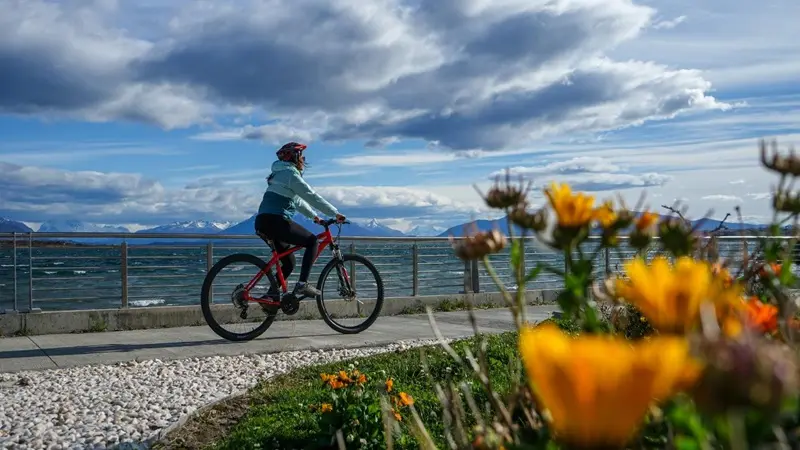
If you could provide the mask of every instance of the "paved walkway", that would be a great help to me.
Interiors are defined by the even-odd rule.
[[[221,339],[206,326],[110,332],[0,338],[0,372],[49,369],[96,364],[106,364],[136,360],[186,358],[332,348],[348,348],[384,345],[402,340],[435,338],[426,314],[381,317],[366,331],[356,335],[343,335],[332,330],[321,320],[277,320],[261,337],[249,342],[231,342]],[[434,313],[441,333],[448,339],[472,336],[473,332],[465,311]],[[475,311],[480,332],[497,333],[513,329],[512,316],[506,308]],[[541,321],[557,310],[557,306],[535,306],[528,309],[528,321]]]

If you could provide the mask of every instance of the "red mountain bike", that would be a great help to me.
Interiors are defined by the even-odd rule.
[[[273,242],[261,234],[257,233],[272,250],[272,256],[268,263],[253,254],[237,253],[224,257],[211,268],[204,280],[201,293],[201,306],[204,318],[212,330],[222,338],[233,341],[246,341],[258,337],[270,327],[279,311],[291,316],[300,310],[300,301],[307,297],[297,297],[287,290],[287,283],[281,270],[272,270],[280,266],[280,259],[303,248],[295,246],[280,254],[275,249]],[[363,256],[355,254],[342,254],[338,242],[342,227],[339,223],[335,239],[329,227],[337,222],[334,218],[320,223],[326,231],[317,235],[319,242],[317,258],[328,245],[332,248],[333,258],[322,268],[316,287],[322,294],[316,298],[319,313],[328,326],[339,333],[348,334],[360,333],[370,327],[378,317],[383,304],[384,288],[380,274],[372,262]],[[212,287],[215,278],[226,279],[237,275],[241,270],[229,268],[238,263],[244,263],[255,267],[258,271],[248,282],[238,284],[231,290]],[[363,317],[362,308],[367,303],[374,304],[374,311],[361,323],[354,326],[345,326],[335,321],[342,316],[346,318]],[[327,276],[335,272],[338,283],[337,288],[328,290],[342,298],[338,303],[326,304],[326,293]],[[376,295],[367,302],[359,300],[356,289],[356,282],[361,286],[375,289]],[[234,325],[253,324],[260,322],[253,330],[240,333],[229,331],[222,325]],[[254,291],[260,290],[257,285],[263,278],[267,278],[269,287],[265,293],[252,295]],[[372,279],[362,279],[362,275],[356,280],[356,263],[366,267],[365,275],[370,275]],[[215,292],[222,292],[222,305],[212,305]],[[214,311],[221,313],[224,320],[219,321],[214,318]],[[251,314],[252,303],[261,306]],[[346,262],[351,268],[350,273],[346,267]]]

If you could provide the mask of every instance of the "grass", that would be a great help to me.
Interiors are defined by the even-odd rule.
[[[433,390],[433,379],[441,382],[445,380],[466,381],[472,384],[476,399],[480,406],[488,399],[469,369],[459,366],[438,346],[424,347],[428,370],[424,369],[420,355],[421,349],[414,349],[301,369],[261,383],[235,402],[243,409],[229,412],[226,429],[214,431],[214,427],[226,422],[219,413],[207,413],[197,419],[206,423],[188,424],[187,432],[193,432],[195,438],[201,438],[196,433],[201,429],[206,439],[216,437],[216,442],[190,442],[193,437],[175,435],[169,438],[173,445],[159,446],[155,448],[205,448],[239,450],[260,448],[301,449],[320,449],[319,440],[328,437],[320,427],[320,414],[311,410],[310,406],[330,401],[330,390],[324,387],[320,380],[320,373],[331,373],[346,369],[354,361],[360,371],[370,377],[382,381],[389,377],[394,378],[394,390],[406,392],[414,397],[416,407],[432,435],[444,449],[440,404]],[[510,363],[517,360],[517,332],[487,336],[488,346],[487,350],[491,379],[497,391],[503,393],[510,389],[515,372]],[[451,344],[461,356],[467,347],[476,352],[478,341],[474,337]],[[231,419],[239,423],[231,426]],[[247,411],[242,413],[246,403]],[[207,422],[209,416],[215,419]]]
[[[446,448],[441,418],[441,407],[433,389],[433,379],[440,383],[449,381],[470,383],[478,405],[486,405],[487,396],[468,368],[459,366],[441,347],[435,345],[304,368],[261,382],[244,395],[231,398],[193,418],[153,447],[155,449],[202,449],[227,450],[266,449],[321,449],[320,439],[330,438],[321,428],[320,414],[311,410],[311,406],[331,401],[331,391],[320,381],[320,373],[334,373],[348,368],[352,363],[368,377],[381,383],[390,376],[394,381],[394,392],[404,391],[414,397],[416,407],[429,431],[441,448]],[[490,378],[496,391],[502,394],[508,392],[517,373],[512,362],[519,362],[516,331],[486,336]],[[462,357],[467,347],[476,355],[479,341],[474,337],[450,344]],[[563,320],[548,319],[567,330],[574,328],[573,324]],[[421,354],[424,349],[428,371],[422,364]],[[395,448],[418,448],[398,446],[396,442]]]

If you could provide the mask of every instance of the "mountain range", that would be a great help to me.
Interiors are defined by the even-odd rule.
[[[495,220],[478,220],[464,224],[458,225],[450,228],[437,235],[440,237],[447,237],[449,236],[460,237],[464,236],[465,227],[468,232],[473,232],[473,222],[479,231],[488,231],[496,228],[506,233],[508,225],[508,220],[506,216]],[[741,223],[728,219],[724,224],[727,232],[734,232],[742,230],[757,230],[767,228],[764,224]],[[714,219],[699,219],[690,221],[693,227],[702,232],[709,232],[717,229],[722,221]],[[513,230],[515,234],[520,235],[520,227],[514,226]],[[659,215],[661,220],[672,216],[664,215]]]
[[[200,220],[177,222],[139,230],[134,234],[197,234],[212,235],[216,234],[233,235],[254,235],[254,228],[255,216],[238,223]],[[51,220],[42,223],[38,230],[34,231],[24,223],[0,217],[0,233],[17,232],[23,233],[34,232],[62,233],[69,232],[116,233],[131,233],[128,228],[116,225],[103,225],[71,220]],[[405,233],[382,224],[376,219],[372,219],[364,223],[353,223],[343,226],[341,230],[341,237],[396,237],[435,236],[445,228],[421,225],[414,228]],[[316,233],[321,232],[322,228],[303,216],[298,214],[294,220],[309,230]],[[97,238],[80,238],[80,242],[89,243],[117,243],[123,241],[118,238],[95,237]],[[160,238],[158,239],[137,239],[138,243],[173,242],[175,238]]]
[[[382,224],[376,218],[363,223],[352,223],[342,227],[340,236],[347,237],[415,237],[434,236],[445,237],[452,236],[459,237],[464,235],[465,226],[469,225],[468,230],[473,229],[472,223],[481,231],[487,231],[496,228],[506,231],[508,218],[505,217],[493,220],[478,220],[446,229],[440,227],[425,225],[417,226],[405,233]],[[207,221],[203,220],[176,222],[140,230],[135,234],[153,233],[223,235],[247,235],[254,236],[255,215],[251,217],[239,223]],[[44,221],[36,232],[50,232],[54,233],[71,232],[116,233],[131,233],[127,228],[115,225],[101,225],[72,220],[68,221]],[[0,218],[0,233],[18,232],[23,234],[34,231],[24,223],[5,218]],[[717,228],[721,221],[712,219],[702,219],[691,222],[701,231],[710,231]],[[725,222],[729,232],[745,229],[762,229],[765,225],[731,222]],[[298,213],[294,220],[314,233],[322,232],[322,228]],[[122,242],[120,238],[81,238],[79,242],[90,243],[104,243],[109,244]],[[176,242],[176,238],[161,238],[159,239],[137,239],[137,243]],[[515,226],[515,234],[521,231]]]

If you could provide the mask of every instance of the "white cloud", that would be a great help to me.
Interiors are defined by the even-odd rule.
[[[674,28],[678,25],[685,21],[687,17],[686,15],[682,15],[670,20],[656,21],[652,26],[653,29],[670,29]]]
[[[581,156],[565,160],[552,162],[536,166],[517,166],[492,172],[488,178],[493,179],[504,179],[507,173],[513,179],[518,177],[531,178],[535,181],[534,186],[541,188],[553,181],[568,182],[575,190],[600,191],[626,189],[640,187],[661,186],[672,180],[672,176],[652,172],[642,173],[625,173],[629,171],[627,165],[613,163],[606,158],[591,156]]]
[[[0,94],[0,111],[9,114],[83,118],[89,120],[133,120],[171,128],[210,123],[223,115],[238,123],[246,115],[255,124],[231,130],[218,127],[197,136],[198,140],[253,139],[276,142],[292,139],[336,141],[362,139],[371,145],[414,138],[456,150],[514,148],[541,137],[624,128],[690,111],[727,107],[707,94],[711,86],[699,71],[675,69],[643,60],[614,61],[605,55],[622,43],[634,39],[653,22],[655,10],[626,0],[553,2],[450,0],[380,0],[366,3],[357,0],[185,3],[157,6],[132,2],[110,2],[110,8],[35,0],[7,0],[0,23],[0,80],[15,87]],[[294,28],[298,18],[325,17],[324,26],[307,27],[301,35],[283,32]]]
[[[711,195],[707,195],[702,197],[703,200],[707,200],[725,202],[742,202],[742,198],[737,196],[732,195],[720,194],[713,194]]]
[[[553,162],[538,166],[517,166],[504,170],[497,171],[490,174],[490,178],[503,177],[507,172],[512,176],[521,176],[547,174],[562,174],[566,175],[570,174],[587,173],[611,173],[622,172],[626,170],[623,166],[617,165],[602,157],[588,156],[581,156],[562,161]]]
[[[250,216],[257,205],[258,198],[239,189],[222,186],[189,186],[177,189],[167,189],[157,181],[146,178],[139,174],[86,171],[70,171],[34,166],[23,166],[0,162],[0,216],[35,222],[53,219],[77,219],[89,222],[104,223],[138,223],[159,224],[176,220],[192,220],[202,217],[212,219],[241,219]]]
[[[483,213],[485,209],[476,194],[470,202],[459,201],[423,188],[411,187],[377,186],[323,186],[317,188],[317,192],[333,203],[346,215],[356,217],[396,218],[402,217],[408,220],[416,218],[428,218],[435,217],[439,219],[449,216],[452,221],[462,217],[468,221],[471,215]]]

